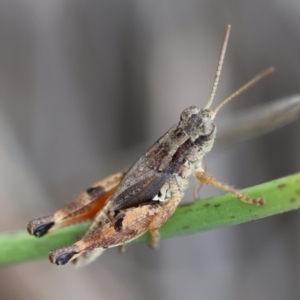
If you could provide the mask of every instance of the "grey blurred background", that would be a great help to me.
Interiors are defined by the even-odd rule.
[[[224,116],[234,116],[239,110],[300,92],[300,1],[240,1],[236,0],[134,1],[68,1],[0,0],[0,231],[13,231],[25,227],[27,222],[35,217],[49,214],[105,175],[127,167],[173,124],[177,122],[181,111],[189,105],[203,106],[209,97],[226,24],[232,24],[232,31],[224,67],[214,106],[263,69],[271,65],[276,66],[276,72],[224,108],[216,122]],[[115,249],[108,251],[93,264],[78,272],[68,267],[59,268],[50,264],[47,260],[32,262],[0,269],[0,299],[262,299],[300,299],[300,275],[299,212],[294,212],[238,226],[162,241],[159,251],[153,251],[143,244],[128,246],[126,255],[119,255]],[[205,160],[209,172],[222,181],[242,188],[297,172],[300,167],[299,121],[273,133],[221,150],[215,149]],[[201,193],[203,197],[221,192],[205,187]],[[193,199],[189,190],[185,199]]]

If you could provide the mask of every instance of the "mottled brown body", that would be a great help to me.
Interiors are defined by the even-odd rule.
[[[186,108],[181,114],[179,123],[175,125],[165,134],[142,156],[136,161],[126,174],[117,173],[102,180],[82,194],[71,203],[50,217],[40,218],[29,223],[28,228],[29,233],[37,236],[41,236],[49,231],[84,219],[93,218],[93,222],[88,230],[78,242],[70,246],[51,251],[50,256],[51,262],[60,265],[72,261],[78,266],[91,262],[107,248],[118,246],[122,246],[150,230],[152,238],[151,246],[156,247],[159,240],[158,230],[172,215],[183,196],[188,184],[188,177],[193,174],[200,183],[212,185],[231,193],[241,200],[247,203],[263,204],[263,199],[254,199],[246,196],[227,185],[219,182],[213,177],[205,172],[203,168],[203,156],[212,149],[216,133],[216,126],[213,121],[217,113],[222,106],[247,88],[274,70],[271,68],[260,74],[224,101],[213,111],[210,108],[216,89],[220,74],[230,30],[230,26],[228,26],[223,44],[216,76],[211,96],[209,101],[205,108],[201,109],[194,106]]]

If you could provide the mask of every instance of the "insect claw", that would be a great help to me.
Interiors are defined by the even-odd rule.
[[[122,254],[126,252],[126,249],[125,244],[123,244],[119,246],[118,249],[119,253]]]
[[[258,206],[263,206],[265,204],[265,200],[262,198],[256,198],[254,203]]]
[[[57,265],[64,265],[70,261],[75,255],[79,254],[79,252],[67,250],[68,249],[62,248],[64,249],[59,249],[51,251],[49,257],[50,262]]]
[[[37,237],[41,237],[45,235],[49,230],[51,228],[52,228],[55,223],[53,220],[53,217],[45,217],[37,219],[36,219],[30,222],[27,227],[27,231],[30,232],[28,233]]]

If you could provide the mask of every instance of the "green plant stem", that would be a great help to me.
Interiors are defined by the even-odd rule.
[[[245,194],[255,197],[263,197],[267,203],[264,206],[260,207],[243,203],[231,195],[228,194],[202,200],[198,200],[179,206],[175,213],[165,225],[160,230],[161,237],[165,238],[190,234],[210,229],[219,228],[255,220],[266,217],[300,208],[300,173],[249,188],[244,190]],[[36,259],[46,258],[50,250],[56,248],[69,245],[79,239],[88,226],[88,223],[84,223],[65,228],[39,239],[31,236],[24,230],[14,233],[4,233],[0,234],[0,265],[5,265],[18,263]],[[145,234],[133,242],[144,242],[149,240],[149,235]]]

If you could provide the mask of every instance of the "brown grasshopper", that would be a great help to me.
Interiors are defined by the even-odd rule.
[[[92,261],[107,248],[118,246],[122,247],[130,241],[149,231],[152,237],[151,246],[157,247],[159,239],[158,229],[170,218],[181,200],[188,185],[188,177],[193,174],[200,183],[214,186],[232,194],[237,198],[246,203],[253,203],[260,206],[264,204],[263,199],[249,197],[227,185],[218,181],[212,176],[205,172],[203,165],[203,156],[212,149],[216,133],[216,126],[213,121],[218,112],[225,104],[270,73],[274,71],[274,68],[269,68],[254,78],[225,100],[214,110],[210,109],[218,84],[230,32],[230,25],[228,25],[222,46],[216,74],[210,98],[206,106],[202,109],[192,106],[185,109],[181,114],[179,123],[175,125],[155,143],[144,155],[140,157],[126,173],[117,173],[98,182],[52,216],[40,218],[32,221],[28,224],[28,233],[39,237],[58,228],[88,219],[94,219],[89,229],[79,241],[70,246],[57,249],[50,252],[50,261],[59,265],[63,265],[70,261],[78,265],[83,265]]]

